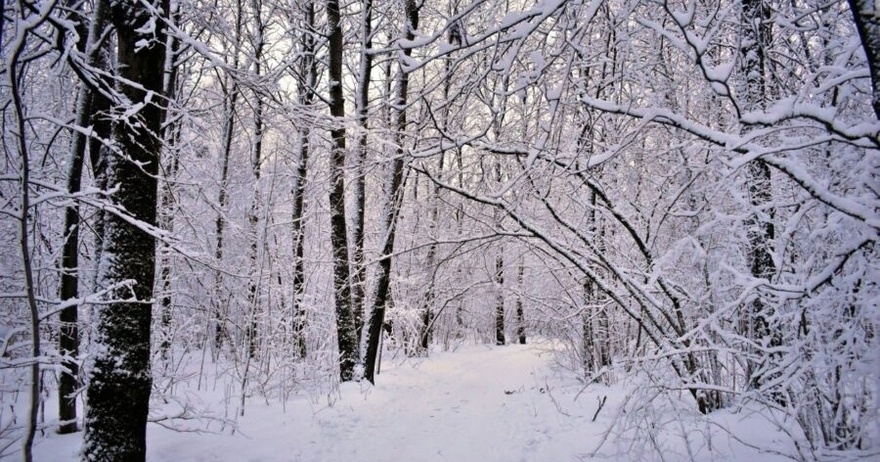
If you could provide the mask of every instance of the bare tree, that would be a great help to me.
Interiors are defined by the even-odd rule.
[[[875,0],[848,0],[867,60],[872,83],[872,105],[876,116],[880,119],[880,15],[878,15],[878,5]]]
[[[228,72],[223,75],[223,108],[221,158],[221,166],[217,204],[218,211],[215,223],[215,244],[214,259],[218,264],[222,263],[224,256],[225,235],[227,226],[228,181],[229,177],[230,160],[232,153],[238,102],[240,91],[238,80]],[[229,301],[224,284],[224,277],[222,271],[215,271],[214,292],[212,301],[214,333],[213,340],[216,354],[218,353],[226,333],[226,325],[229,307]],[[243,0],[235,0],[234,30],[231,43],[226,55],[230,61],[227,65],[233,70],[238,70],[240,62],[244,8]]]
[[[181,56],[181,44],[179,38],[172,34],[167,34],[164,88],[163,92],[169,104],[175,104],[178,113],[170,115],[167,106],[163,123],[162,136],[164,147],[163,172],[158,205],[159,213],[158,221],[160,228],[170,233],[174,230],[174,217],[179,209],[175,194],[174,181],[180,167],[180,140],[182,120],[181,108],[181,66],[178,61]],[[159,271],[160,337],[159,354],[166,368],[169,366],[171,345],[173,337],[173,301],[172,297],[173,259],[174,251],[169,243],[163,242],[159,251]],[[180,4],[173,1],[168,19],[172,27],[179,27],[181,18]]]
[[[372,308],[367,326],[366,351],[364,358],[364,377],[371,382],[375,382],[375,371],[380,341],[383,330],[386,304],[388,300],[397,216],[400,208],[405,161],[407,151],[405,145],[405,133],[407,126],[407,102],[409,83],[409,74],[404,61],[411,55],[412,49],[408,44],[414,37],[419,24],[419,8],[414,0],[406,0],[404,10],[404,20],[402,37],[405,41],[398,45],[400,49],[399,69],[395,102],[396,113],[395,136],[396,151],[383,193],[383,201],[381,221],[382,225],[382,247]]]
[[[505,301],[504,276],[504,259],[502,255],[503,250],[499,249],[498,253],[495,257],[495,269],[493,278],[495,295],[494,327],[495,341],[495,345],[506,345],[505,330]]]
[[[758,111],[766,109],[766,102],[769,98],[767,60],[766,55],[770,45],[770,6],[763,0],[742,0],[742,32],[740,54],[740,71],[743,75],[741,93],[742,111]],[[771,248],[775,233],[772,207],[772,184],[770,167],[760,159],[747,164],[747,184],[749,200],[755,211],[747,223],[750,269],[752,276],[770,281],[776,271]],[[770,323],[771,314],[761,295],[757,293],[747,310],[743,314],[747,335],[770,348],[778,347],[782,342]],[[750,363],[748,374],[753,386],[760,388],[763,381],[761,365]]]
[[[343,123],[345,101],[343,95],[343,79],[342,68],[344,47],[339,0],[327,0],[328,40],[328,64],[329,106],[334,125],[330,132],[332,140],[331,155],[331,188],[329,197],[331,210],[331,242],[334,266],[334,285],[337,340],[339,355],[340,377],[343,382],[355,379],[354,371],[358,358],[358,340],[356,332],[352,307],[348,240],[345,207],[345,192],[344,185],[346,148],[345,129]]]
[[[373,7],[372,0],[362,0],[361,39],[363,48],[359,54],[360,58],[358,78],[355,101],[355,108],[359,129],[357,136],[357,147],[354,153],[354,200],[353,221],[351,231],[351,240],[354,247],[352,251],[354,271],[352,282],[352,304],[354,312],[355,328],[359,338],[363,331],[366,275],[366,265],[364,251],[364,225],[366,202],[365,188],[366,178],[365,165],[368,153],[369,101],[373,55],[372,45],[373,33]]]
[[[78,303],[61,310],[59,314],[60,330],[58,340],[64,368],[60,376],[58,393],[59,405],[59,433],[64,434],[78,431],[76,400],[75,396],[79,385],[79,365],[78,360],[79,348]],[[66,235],[62,249],[59,297],[62,301],[76,299],[79,294],[79,274],[80,216],[79,203],[74,201],[65,208],[64,229]],[[98,120],[100,102],[95,105],[95,99],[105,99],[93,82],[83,82],[77,98],[75,125],[79,127],[94,125],[97,138],[109,138],[108,125]],[[106,26],[106,2],[98,2],[91,16],[87,34],[77,46],[85,56],[85,65],[90,68],[103,67],[103,47],[100,42]],[[90,144],[99,145],[100,140],[91,140],[84,134],[77,132],[73,136],[67,176],[67,190],[70,195],[80,193],[85,158]]]
[[[15,28],[19,39],[12,49],[4,70],[7,75],[15,128],[15,143],[12,147],[19,160],[18,177],[20,194],[16,219],[18,239],[18,249],[21,255],[21,263],[24,280],[24,297],[28,312],[30,332],[29,389],[29,398],[25,432],[22,447],[23,462],[33,462],[33,444],[36,433],[41,392],[40,371],[41,342],[40,335],[40,320],[35,284],[33,260],[31,249],[29,225],[32,204],[31,191],[31,154],[26,138],[27,112],[22,98],[20,75],[22,71],[22,62],[26,49],[24,37],[32,33],[44,22],[45,18],[29,18],[25,11],[17,11],[22,17],[16,17]]]
[[[526,323],[524,313],[523,300],[523,296],[522,292],[523,288],[523,282],[524,266],[521,262],[518,267],[517,276],[517,281],[518,291],[515,309],[515,313],[517,324],[517,335],[518,343],[523,345],[527,343],[526,330]]]
[[[125,104],[144,104],[133,119],[118,119],[113,134],[119,150],[108,161],[108,182],[116,188],[110,199],[118,212],[107,215],[105,226],[103,257],[99,279],[102,288],[111,289],[106,304],[97,309],[97,331],[94,364],[90,371],[83,455],[84,460],[146,460],[146,428],[152,380],[150,366],[150,343],[153,284],[155,269],[155,237],[143,230],[143,225],[156,225],[157,181],[161,151],[161,129],[164,102],[162,98],[165,57],[165,25],[158,12],[169,12],[169,3],[165,1],[133,5],[111,4],[110,17],[116,29],[118,69]]]
[[[310,138],[311,128],[308,124],[297,125],[297,148],[296,169],[293,180],[292,191],[292,230],[294,263],[293,261],[292,294],[293,338],[295,352],[301,359],[307,356],[307,347],[305,339],[306,319],[306,312],[304,308],[305,280],[304,257],[305,238],[303,223],[304,217],[306,184],[311,144]],[[300,5],[303,11],[303,29],[298,36],[298,45],[302,58],[296,78],[297,82],[297,101],[304,109],[312,106],[318,77],[316,51],[315,11],[313,2],[308,1]]]

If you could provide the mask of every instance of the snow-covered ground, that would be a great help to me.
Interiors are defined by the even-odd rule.
[[[637,413],[630,400],[628,414],[619,408],[630,394],[625,383],[611,388],[600,385],[583,386],[566,370],[555,365],[555,356],[549,343],[523,346],[474,346],[385,367],[375,387],[364,384],[345,384],[336,392],[320,398],[296,396],[284,403],[252,397],[234,432],[211,424],[209,433],[176,432],[151,423],[148,434],[148,461],[202,461],[405,462],[434,461],[481,462],[621,460],[775,461],[788,459],[764,451],[792,452],[791,444],[759,414],[718,412],[706,420],[682,406],[664,406],[669,397],[659,397],[656,405],[641,406]],[[76,460],[82,434],[62,436],[49,433],[38,439],[35,453],[38,461],[62,462]],[[730,436],[729,429],[755,447],[747,447]],[[608,399],[593,422],[602,396]]]

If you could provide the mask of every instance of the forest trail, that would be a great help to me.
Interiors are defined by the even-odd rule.
[[[563,429],[552,424],[564,422],[543,388],[553,356],[546,345],[493,347],[473,346],[454,353],[438,353],[429,358],[393,365],[386,361],[387,370],[378,375],[377,386],[346,384],[341,387],[341,398],[330,406],[319,407],[305,415],[289,410],[280,426],[272,426],[271,408],[250,408],[251,417],[242,422],[242,431],[251,438],[245,453],[215,446],[211,455],[191,454],[192,458],[176,460],[319,461],[360,461],[367,462],[398,461],[515,461],[570,460],[571,445],[553,445],[550,434],[563,434]],[[155,460],[169,460],[187,450],[185,444],[160,450]],[[253,419],[256,413],[265,413],[265,418]],[[566,454],[555,453],[562,448]]]
[[[203,433],[174,432],[155,424],[148,425],[148,462],[413,462],[436,461],[473,462],[522,462],[616,460],[692,460],[676,431],[687,416],[673,415],[671,419],[647,415],[638,417],[674,422],[675,432],[657,431],[654,442],[623,440],[606,444],[598,456],[591,457],[626,394],[623,386],[610,388],[595,384],[585,389],[568,371],[554,366],[555,354],[549,342],[530,345],[467,346],[455,352],[433,353],[430,358],[407,360],[399,364],[387,359],[375,387],[357,383],[343,384],[340,389],[320,398],[293,397],[286,403],[256,397],[249,399],[244,417],[239,417],[237,429]],[[81,434],[64,436],[52,435],[38,441],[37,461],[75,462]],[[734,461],[783,460],[732,447],[727,437],[715,437],[717,447],[705,455],[705,445],[698,443],[696,460]],[[214,410],[225,408],[221,396],[212,397],[196,396]],[[596,422],[591,421],[601,396],[609,397]],[[744,427],[754,422],[740,422]]]
[[[457,354],[442,354],[419,363],[417,367],[410,365],[399,366],[378,377],[378,386],[368,391],[361,402],[355,403],[346,398],[344,406],[351,406],[352,418],[344,419],[345,409],[335,409],[326,416],[316,414],[316,429],[320,433],[313,448],[299,448],[302,460],[309,460],[314,455],[323,453],[321,460],[346,460],[405,461],[428,460],[486,461],[551,460],[528,456],[549,440],[545,421],[552,416],[542,415],[547,408],[535,401],[545,401],[538,372],[545,369],[549,358],[536,347],[509,346],[502,348],[474,347]],[[339,441],[333,448],[322,448],[322,441]],[[344,391],[350,394],[354,385]]]
[[[551,382],[553,354],[548,344],[499,346],[469,346],[456,352],[436,353],[425,359],[411,359],[398,365],[387,359],[374,387],[364,384],[343,384],[338,392],[314,402],[301,397],[293,398],[286,404],[255,398],[251,399],[235,433],[178,433],[153,424],[148,427],[148,461],[312,462],[355,461],[361,462],[474,461],[534,461],[573,460],[574,453],[587,451],[590,438],[585,438],[582,418],[565,416],[557,409],[547,388]],[[76,435],[61,437],[56,435],[40,443],[37,453],[44,456],[41,460],[76,460]]]

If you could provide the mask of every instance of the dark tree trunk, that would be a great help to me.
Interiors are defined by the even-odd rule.
[[[439,216],[439,206],[441,198],[441,188],[435,184],[432,196],[433,202],[431,205],[429,221],[429,234],[433,242],[429,245],[426,257],[426,269],[431,275],[426,288],[424,300],[424,304],[422,308],[420,340],[420,348],[423,354],[427,354],[431,342],[432,328],[434,320],[434,310],[436,298],[435,286],[438,269],[437,257],[438,247],[436,240],[436,230],[438,226]],[[438,159],[438,174],[441,176],[444,168],[444,157],[441,152]]]
[[[580,315],[581,319],[582,341],[582,361],[584,369],[585,377],[589,377],[596,369],[593,358],[595,348],[594,335],[589,308],[585,308]],[[589,291],[587,284],[590,284],[585,282],[585,292]],[[589,298],[586,298],[586,299],[589,304]]]
[[[395,105],[397,112],[395,132],[396,154],[384,193],[385,202],[382,212],[384,238],[377,276],[377,284],[367,329],[366,350],[364,361],[364,378],[375,383],[375,371],[384,321],[385,307],[390,299],[390,281],[397,215],[402,201],[402,189],[405,151],[404,146],[404,135],[407,123],[406,108],[408,93],[408,74],[401,64]],[[403,36],[407,41],[415,38],[414,31],[418,28],[419,10],[414,0],[405,0],[405,19]],[[408,57],[411,53],[411,48],[403,48],[403,54]]]
[[[868,62],[872,84],[872,104],[876,117],[880,120],[880,17],[876,0],[849,0],[854,19]]]
[[[60,375],[58,395],[59,415],[60,424],[58,430],[60,434],[72,433],[78,430],[75,394],[79,386],[78,380],[79,366],[77,359],[79,353],[78,304],[63,309],[60,314],[59,351],[62,356],[62,365],[64,369]],[[64,233],[66,233],[62,249],[59,298],[63,301],[78,298],[79,278],[78,269],[80,216],[78,202],[74,201],[65,210]],[[106,3],[98,2],[93,12],[88,32],[84,36],[85,40],[76,45],[81,51],[85,52],[90,65],[102,68],[101,51],[96,43],[91,43],[104,31],[106,20]],[[67,189],[71,195],[80,192],[85,155],[89,147],[90,141],[88,137],[80,133],[74,133],[71,151],[71,157],[68,167]],[[93,101],[102,96],[94,96],[95,90],[83,82],[77,101],[76,125],[82,127],[93,125],[96,130],[109,127],[96,121]],[[101,137],[108,137],[109,133],[105,130],[96,134]]]
[[[105,151],[109,149],[104,143],[112,138],[113,123],[110,115],[111,101],[105,92],[112,87],[112,83],[101,81],[102,88],[92,88],[91,114],[95,137],[91,138],[88,145],[89,160],[91,167],[95,189],[103,191],[108,190],[107,179],[107,167],[106,162],[109,156]],[[94,261],[100,261],[100,254],[103,248],[105,211],[97,211],[92,226],[95,238],[95,256]],[[108,69],[113,61],[110,41],[105,39],[99,49],[95,50],[95,67],[101,69]],[[104,22],[108,22],[105,17]],[[105,24],[105,28],[110,26]]]
[[[495,331],[496,345],[505,345],[505,315],[504,304],[505,298],[503,290],[504,278],[504,260],[500,251],[495,260],[496,269],[494,278],[496,293],[495,322]]]
[[[334,287],[336,309],[337,341],[339,352],[340,378],[343,382],[353,380],[355,367],[358,357],[358,339],[356,334],[351,303],[351,287],[345,206],[344,180],[346,147],[345,130],[343,126],[344,103],[342,83],[343,43],[339,2],[335,0],[327,0],[327,15],[329,31],[328,50],[329,105],[331,116],[335,118],[337,128],[333,128],[330,133],[332,139],[331,158],[331,189],[329,197],[331,212],[331,243],[334,265]]]
[[[293,275],[293,342],[297,357],[306,358],[307,348],[305,336],[306,322],[306,313],[303,301],[305,286],[303,217],[304,213],[304,201],[310,149],[310,129],[306,123],[297,129],[299,139],[296,174],[294,178],[292,208],[294,262]],[[302,73],[298,78],[298,102],[304,107],[311,107],[314,99],[314,89],[317,79],[317,62],[315,56],[315,18],[314,5],[311,1],[304,5],[305,29],[301,34]]]
[[[743,80],[742,111],[756,111],[765,109],[770,92],[765,78],[767,69],[766,48],[770,45],[771,33],[769,22],[771,8],[762,0],[742,0],[743,12],[742,46],[740,52]],[[775,233],[773,222],[771,171],[765,163],[758,158],[747,165],[747,184],[749,199],[755,214],[746,222],[750,271],[753,277],[769,281],[776,272],[771,249]],[[757,294],[744,314],[743,322],[748,336],[758,342],[771,347],[780,345],[779,333],[771,325],[772,308],[767,305],[761,295]],[[749,362],[748,379],[755,388],[761,388],[767,358],[756,363]]]
[[[106,304],[97,309],[96,346],[88,390],[89,406],[86,417],[83,456],[85,461],[144,461],[146,454],[146,426],[151,385],[150,358],[150,338],[153,285],[155,273],[155,238],[115,215],[106,214],[104,246],[98,281],[101,289],[111,289]],[[151,4],[111,4],[111,17],[117,31],[119,76],[139,86],[119,84],[129,104],[146,103],[136,116],[138,120],[119,121],[115,129],[114,137],[121,154],[110,158],[108,164],[108,182],[117,188],[111,197],[113,203],[141,222],[152,225],[156,223],[157,181],[161,144],[163,74],[165,59],[164,21],[152,17],[151,10],[168,12],[168,0]],[[155,24],[153,31],[145,25],[151,22]],[[133,281],[129,287],[124,281]]]
[[[172,184],[179,168],[178,143],[180,128],[179,119],[163,121],[163,134],[162,138],[165,142],[165,153],[167,157],[159,205],[160,210],[158,220],[161,228],[169,232],[173,231],[173,218],[177,211]],[[169,353],[173,336],[172,320],[173,316],[173,307],[171,291],[172,281],[172,248],[166,243],[162,243],[160,253],[160,293],[159,297],[160,309],[160,337],[159,354],[166,368],[169,364]],[[179,66],[174,64],[179,52],[179,40],[169,35],[167,42],[167,48],[165,70],[164,94],[168,100],[174,100],[178,97],[177,90]],[[174,25],[179,24],[180,14],[179,6],[175,6],[170,19]]]
[[[352,301],[354,312],[355,326],[359,339],[363,328],[364,320],[366,265],[364,254],[364,218],[366,202],[365,197],[365,182],[366,174],[365,165],[368,149],[368,117],[369,87],[371,79],[372,63],[372,55],[370,51],[372,47],[372,0],[362,0],[362,7],[362,44],[364,49],[361,54],[360,71],[356,99],[356,106],[357,118],[360,129],[358,133],[358,144],[355,156],[355,184],[354,189],[355,205],[352,235],[354,266],[354,276],[352,284]]]
[[[258,88],[253,93],[253,134],[251,158],[252,171],[254,178],[252,203],[247,215],[250,228],[248,233],[249,245],[250,276],[248,283],[248,306],[249,310],[246,331],[249,359],[255,358],[259,345],[259,325],[261,274],[260,275],[258,250],[259,244],[259,228],[262,198],[260,192],[263,135],[264,129],[263,110],[264,106],[262,90]],[[252,69],[253,75],[258,81],[262,73],[262,60],[265,36],[265,27],[261,14],[262,2],[258,0],[251,0],[252,17],[249,22],[253,24],[254,33],[253,42]]]
[[[516,302],[515,312],[517,323],[517,335],[519,344],[523,345],[527,343],[523,303],[523,296],[522,292],[523,288],[524,265],[520,265],[518,270],[517,281],[519,293]]]
[[[58,430],[61,435],[78,431],[75,393],[77,388],[79,368],[77,359],[79,352],[78,304],[63,309],[60,314],[59,351],[62,357],[62,370],[59,381],[58,399],[60,424]],[[78,257],[80,217],[78,203],[74,201],[65,210],[64,230],[65,234],[61,260],[61,276],[59,298],[63,301],[78,298]],[[74,194],[80,191],[81,178],[87,141],[84,135],[74,135],[74,140],[68,174],[68,192]],[[90,114],[91,98],[88,90],[80,91],[78,122],[82,115]]]
[[[29,397],[22,441],[22,458],[24,462],[33,462],[33,443],[36,435],[42,390],[40,368],[41,356],[40,319],[30,241],[31,212],[31,189],[30,174],[31,170],[29,146],[26,139],[27,109],[22,99],[20,74],[25,66],[20,62],[25,54],[27,40],[17,40],[4,58],[8,60],[7,65],[10,101],[7,105],[11,107],[10,136],[14,141],[8,146],[4,144],[4,151],[9,155],[18,156],[9,163],[14,165],[20,160],[20,168],[18,172],[20,192],[17,219],[19,248],[24,279],[24,292],[30,320],[30,355],[28,368],[30,373]],[[44,21],[45,17],[29,26],[35,28]],[[4,107],[4,123],[6,121]]]
[[[222,133],[221,160],[221,175],[219,183],[218,201],[218,213],[215,223],[215,253],[214,258],[217,265],[221,265],[224,254],[224,244],[226,225],[225,215],[228,201],[228,186],[229,166],[232,147],[239,88],[236,78],[231,76],[227,73],[223,84],[224,96],[224,115]],[[216,270],[214,285],[214,300],[212,301],[213,335],[215,354],[219,352],[226,334],[226,320],[229,301],[223,283],[223,273]],[[230,69],[238,69],[239,65],[243,15],[243,9],[242,0],[236,0],[235,27],[232,46],[228,53],[232,55]]]

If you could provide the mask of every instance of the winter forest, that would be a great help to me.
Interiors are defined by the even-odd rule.
[[[148,432],[166,431],[194,445],[215,433],[231,438],[256,405],[307,426],[329,412],[316,409],[353,395],[352,403],[381,399],[384,378],[417,377],[448,358],[542,350],[552,358],[555,381],[497,391],[498,399],[541,399],[559,420],[585,412],[579,431],[595,424],[612,460],[713,460],[719,436],[780,460],[876,460],[880,453],[880,5],[870,0],[3,0],[0,18],[0,137],[0,460],[170,461],[147,445]],[[758,421],[780,437],[772,444],[749,441],[742,428]],[[685,448],[670,453],[665,438],[681,422]],[[477,359],[464,378],[491,378],[489,363]],[[276,460],[335,460],[305,453]],[[410,397],[388,392],[388,402],[406,406]],[[621,399],[584,398],[599,389]],[[476,456],[435,460],[503,460]]]

